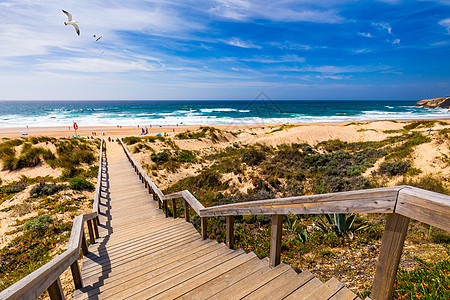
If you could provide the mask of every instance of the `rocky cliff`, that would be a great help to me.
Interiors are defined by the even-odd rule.
[[[450,97],[444,97],[440,98],[426,99],[421,100],[416,103],[416,106],[421,106],[430,108],[434,108],[438,107],[448,109],[450,108]]]

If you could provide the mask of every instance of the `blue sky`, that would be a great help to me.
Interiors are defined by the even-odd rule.
[[[407,1],[395,0],[373,1],[318,0],[288,1],[203,0],[171,1],[100,1],[0,0],[0,100],[17,100],[176,99],[252,99],[262,90],[275,99],[335,100],[344,99],[400,99],[415,100],[450,95],[450,0],[430,1]],[[74,28],[63,24],[66,18],[61,9],[68,10],[79,23],[81,35],[77,37]]]

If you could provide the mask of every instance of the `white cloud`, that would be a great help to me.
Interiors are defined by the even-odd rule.
[[[210,8],[209,12],[213,14],[226,18],[238,20],[261,19],[266,19],[281,22],[304,22],[327,23],[339,23],[345,21],[344,17],[339,16],[336,11],[327,7],[328,5],[324,2],[325,7],[317,8],[321,4],[316,1],[302,1],[302,3],[294,3],[291,1],[276,2],[278,1],[258,0],[247,1],[241,0],[215,0],[215,5]]]
[[[374,38],[373,37],[370,33],[358,32],[358,34],[364,37],[370,38]]]
[[[237,38],[232,38],[231,40],[223,41],[227,44],[238,47],[245,48],[252,48],[261,49],[262,47],[258,45],[256,45],[250,42],[242,41],[241,39]]]
[[[372,23],[373,26],[379,30],[382,30],[380,31],[386,30],[390,36],[391,34],[392,36],[392,29],[390,24],[385,22],[381,22],[379,23]]]
[[[74,58],[72,59],[68,59],[52,62],[44,62],[39,64],[37,68],[44,70],[55,70],[73,72],[98,73],[120,73],[134,71],[154,71],[161,70],[164,66],[156,61],[151,61],[143,59],[137,60],[103,59],[105,58]]]
[[[450,18],[446,19],[444,19],[439,22],[439,26],[440,25],[446,28],[447,31],[450,35]]]
[[[284,56],[278,58],[278,59],[271,57],[260,57],[241,59],[243,61],[249,62],[266,63],[270,64],[271,63],[277,63],[296,62],[304,62],[306,58],[302,57],[298,57],[297,55],[286,55]]]
[[[388,70],[390,67],[381,65],[377,66],[335,66],[328,65],[324,66],[307,66],[300,68],[283,68],[279,69],[280,71],[299,72],[309,72],[327,74],[331,74],[354,73],[361,73]]]
[[[393,45],[397,45],[400,44],[400,39],[394,39],[392,42]]]

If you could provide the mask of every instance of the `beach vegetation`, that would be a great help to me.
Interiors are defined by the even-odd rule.
[[[157,164],[162,164],[168,162],[170,157],[170,152],[168,151],[163,151],[156,153],[152,153],[151,156],[151,160]]]
[[[86,190],[94,190],[95,188],[95,186],[90,182],[83,178],[79,177],[76,177],[69,179],[69,187],[70,189],[79,191]]]
[[[208,137],[209,138],[214,142],[218,142],[222,139],[227,140],[225,136],[223,134],[221,130],[214,127],[203,126],[198,129],[194,131],[190,131],[188,130],[184,132],[179,133],[175,135],[175,139],[183,140],[184,139],[200,139]]]
[[[428,262],[415,255],[414,260],[419,266],[410,271],[406,270],[401,267],[399,268],[394,288],[393,299],[435,299],[439,300],[450,299],[450,246],[446,245],[446,258],[439,261]]]
[[[37,218],[26,222],[24,228],[32,232],[40,235],[41,234],[45,233],[50,225],[52,224],[53,220],[47,215],[43,215],[38,217]]]
[[[130,136],[129,137],[125,137],[121,140],[127,145],[132,145],[137,143],[141,141],[141,138],[140,137]]]
[[[385,174],[389,176],[393,176],[402,175],[406,174],[411,167],[411,163],[408,161],[399,161],[397,162],[383,162],[379,167],[379,171],[381,174]]]
[[[60,191],[63,187],[63,186],[52,183],[50,183],[40,182],[40,183],[34,186],[30,191],[30,197],[35,198],[43,196],[49,196],[54,194]]]

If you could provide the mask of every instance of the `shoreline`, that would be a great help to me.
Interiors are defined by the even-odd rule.
[[[169,136],[188,130],[192,131],[202,127],[214,127],[219,129],[228,131],[244,129],[283,126],[305,126],[312,127],[317,126],[321,127],[326,126],[345,126],[352,123],[360,123],[364,124],[384,122],[397,123],[419,121],[450,121],[450,117],[448,118],[418,119],[407,119],[377,120],[334,122],[301,123],[249,124],[237,124],[229,125],[225,124],[211,125],[144,125],[134,126],[130,125],[124,126],[100,126],[90,125],[85,127],[81,127],[77,130],[77,134],[81,137],[101,137],[99,136],[113,137],[140,136],[142,128],[147,128],[150,136],[155,135],[159,133],[163,134],[165,133]],[[28,127],[0,128],[0,138],[32,137],[39,136],[66,137],[73,137],[75,132],[72,126],[60,126],[58,127],[53,126],[49,127]]]

